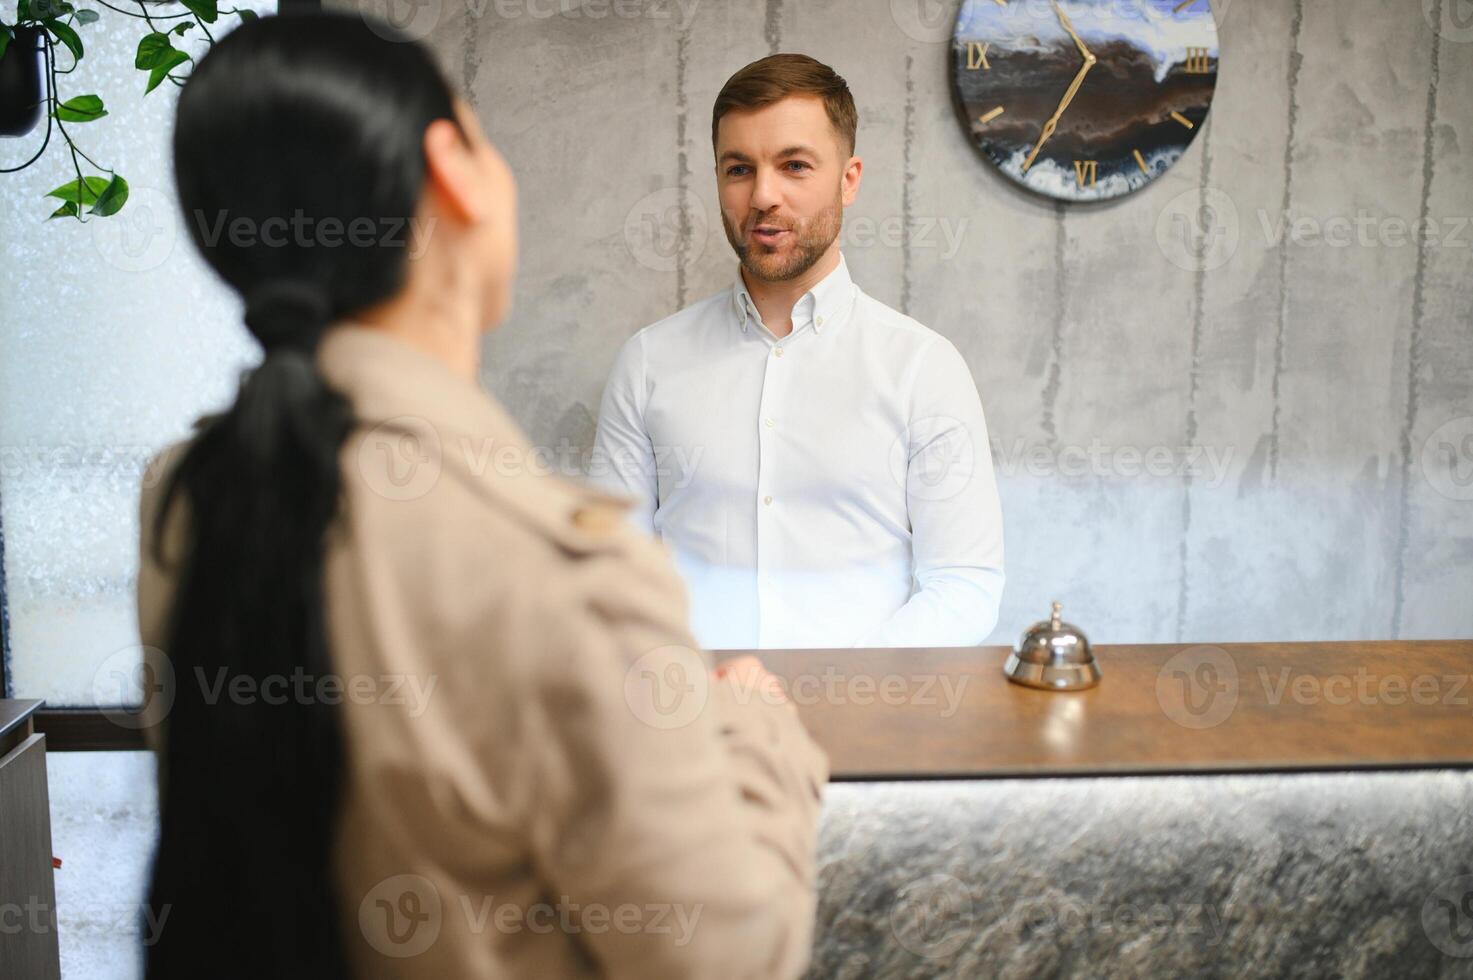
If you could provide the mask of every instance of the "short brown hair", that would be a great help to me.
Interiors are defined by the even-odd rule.
[[[756,109],[766,107],[792,95],[809,95],[821,98],[832,125],[852,154],[855,146],[857,126],[857,110],[846,81],[828,66],[806,55],[785,53],[769,56],[745,66],[728,79],[718,95],[713,108],[712,139],[715,147],[720,119],[732,109]]]

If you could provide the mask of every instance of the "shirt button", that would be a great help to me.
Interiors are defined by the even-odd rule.
[[[771,428],[775,426],[775,420],[769,417],[764,420],[765,427]]]
[[[764,496],[763,501],[764,505],[772,505],[773,497],[769,495],[768,496]]]
[[[824,323],[824,317],[820,316],[816,318],[816,325],[821,327]]]
[[[778,357],[783,356],[784,352],[784,348],[780,347],[774,347],[774,355]]]

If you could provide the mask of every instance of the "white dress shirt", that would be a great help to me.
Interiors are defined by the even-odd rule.
[[[733,287],[639,331],[621,348],[605,389],[589,476],[596,485],[636,500],[630,519],[668,544],[689,590],[693,634],[707,648],[799,648],[857,646],[959,646],[980,644],[995,624],[1004,577],[1001,514],[981,401],[964,359],[949,340],[869,297],[852,282],[842,255],[838,267],[794,305],[791,334],[779,339],[764,325],[740,275]]]

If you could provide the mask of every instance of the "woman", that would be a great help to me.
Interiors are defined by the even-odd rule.
[[[162,935],[147,951],[148,977],[784,977],[803,971],[812,937],[815,827],[827,765],[771,677],[751,658],[716,677],[686,631],[684,597],[663,550],[627,529],[621,501],[541,473],[522,433],[477,383],[481,335],[505,317],[517,253],[511,172],[420,47],[355,17],[298,14],[244,24],[202,58],[180,96],[173,148],[181,207],[203,257],[246,301],[246,324],[266,351],[229,408],[156,461],[165,478],[143,490],[139,622],[155,671],[168,681],[150,704],[160,758],[162,831],[148,899]]]

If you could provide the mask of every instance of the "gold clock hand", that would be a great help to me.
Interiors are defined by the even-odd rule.
[[[1093,62],[1095,58],[1074,29],[1067,15],[1059,6],[1056,0],[1052,0],[1053,6],[1060,21],[1088,62]]]
[[[1053,134],[1059,120],[1075,96],[1088,72],[1097,61],[1091,54],[1077,74],[1052,117],[1045,123],[1041,136],[1023,164],[1022,171],[1025,175],[1034,162],[1040,150]]]

